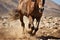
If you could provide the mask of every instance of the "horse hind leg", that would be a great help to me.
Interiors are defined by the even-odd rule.
[[[35,35],[38,29],[37,24],[38,26],[38,24],[37,20],[33,17],[30,16],[29,19],[30,17],[29,21],[30,20],[29,28],[32,30],[28,33],[31,34],[32,36]],[[35,23],[35,21],[36,21],[36,22]]]
[[[30,28],[31,28],[31,31],[30,31],[31,36],[34,36],[35,35],[38,29],[38,23],[37,20],[33,18],[33,22],[32,23],[33,23],[33,26],[31,26],[32,24],[30,25],[31,26]]]
[[[31,30],[30,32],[31,36],[32,36],[36,35],[34,34],[35,32],[35,28],[34,23],[35,25],[34,21],[35,22],[34,18],[32,16],[32,22],[30,26]]]
[[[29,27],[27,28],[32,29],[28,32],[31,36],[34,29],[33,24],[33,20],[32,16],[29,16]]]

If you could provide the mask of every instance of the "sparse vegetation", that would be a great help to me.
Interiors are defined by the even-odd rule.
[[[0,17],[0,37],[1,39],[8,38],[5,40],[9,40],[10,37],[11,39],[11,40],[15,39],[13,40],[36,40],[41,38],[37,38],[35,37],[47,36],[51,36],[55,37],[60,38],[59,34],[60,36],[60,20],[59,22],[60,18],[58,17],[51,17],[53,16],[49,17],[42,16],[44,17],[42,17],[40,23],[41,21],[39,28],[39,29],[35,36],[30,36],[26,31],[26,34],[23,34],[22,28],[21,25],[20,20],[18,19],[15,20],[14,17],[16,17],[17,16],[12,15],[15,16],[13,17],[11,16],[1,18],[3,17]],[[11,20],[12,17],[12,19],[14,19],[13,21],[8,21]],[[10,19],[9,17],[10,17],[11,17]],[[11,13],[12,13],[12,12],[11,11]],[[9,13],[9,15],[10,15],[10,14]],[[6,18],[7,18],[7,19],[6,20]],[[4,20],[1,20],[2,19]]]
[[[46,5],[45,5],[45,11],[44,11],[44,15],[42,17],[40,23],[39,29],[35,36],[30,36],[26,31],[25,35],[23,34],[22,27],[21,27],[21,23],[19,19],[19,16],[18,13],[15,12],[15,11],[11,10],[17,7],[18,1],[17,0],[6,0],[4,1],[4,0],[0,0],[0,40],[40,40],[40,38],[47,39],[47,38],[60,38],[60,5],[57,6],[57,5],[50,1],[50,0],[48,0],[46,1]],[[5,16],[6,13],[8,16]],[[51,39],[51,40],[55,40],[55,39]],[[9,10],[10,12],[8,12]],[[52,10],[53,10],[53,11]],[[7,13],[8,12],[8,13]],[[2,15],[3,15],[3,16]],[[54,16],[54,17],[53,17]],[[42,39],[41,39],[42,40]],[[57,40],[57,39],[56,39]],[[59,39],[60,40],[60,39]]]

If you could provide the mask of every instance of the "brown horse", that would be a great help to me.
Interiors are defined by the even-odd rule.
[[[20,17],[21,24],[23,27],[23,32],[25,28],[25,25],[23,21],[23,16],[27,16],[29,19],[29,27],[27,27],[31,29],[32,30],[28,33],[35,35],[38,29],[40,20],[42,16],[44,8],[45,0],[19,0],[19,2],[17,12],[19,13]],[[35,27],[33,22],[34,20],[35,18],[37,22],[36,21],[37,26]],[[34,31],[34,32],[33,33],[33,31]]]

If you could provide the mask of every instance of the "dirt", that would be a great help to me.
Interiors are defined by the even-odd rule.
[[[21,25],[21,23],[19,19],[14,20],[11,18],[9,17],[11,16],[1,16],[0,19],[0,40],[40,40],[45,39],[43,40],[54,38],[60,38],[59,34],[60,36],[60,17],[54,17],[50,16],[48,17],[42,16],[40,23],[38,33],[37,31],[36,35],[32,36],[27,32],[26,31],[24,35],[23,33],[23,29]],[[26,20],[27,20],[27,19],[26,18]]]

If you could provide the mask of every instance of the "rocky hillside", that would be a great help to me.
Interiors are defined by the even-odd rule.
[[[18,4],[18,0],[5,0],[5,1],[4,0],[0,0],[0,40],[40,40],[41,39],[41,40],[43,39],[46,40],[46,39],[50,39],[50,40],[57,40],[57,39],[52,39],[52,38],[60,38],[59,34],[60,35],[60,5],[58,5],[53,2],[51,0],[46,0],[46,4],[45,4],[45,10],[44,10],[44,13],[41,19],[41,21],[40,21],[39,29],[35,36],[31,36],[26,31],[25,34],[23,34],[23,30],[22,29],[21,23],[19,19],[19,17],[17,17],[14,15],[15,12],[14,11],[13,9],[15,9],[17,7]],[[25,19],[25,22],[28,21],[28,18],[27,19]],[[13,11],[11,11],[12,9]],[[26,26],[27,28],[28,26]],[[11,15],[11,14],[13,14]],[[26,24],[28,23],[28,22]],[[8,15],[7,14],[8,14]],[[6,15],[7,15],[7,16]]]
[[[52,1],[50,0],[46,0],[45,7],[44,15],[47,16],[60,16],[60,5],[58,5]]]
[[[0,15],[1,13],[0,17],[1,15],[5,15],[6,14],[7,15],[10,10],[16,9],[18,2],[18,0],[7,0],[3,1],[5,0],[0,0]],[[3,13],[3,11],[4,11],[4,12]]]

